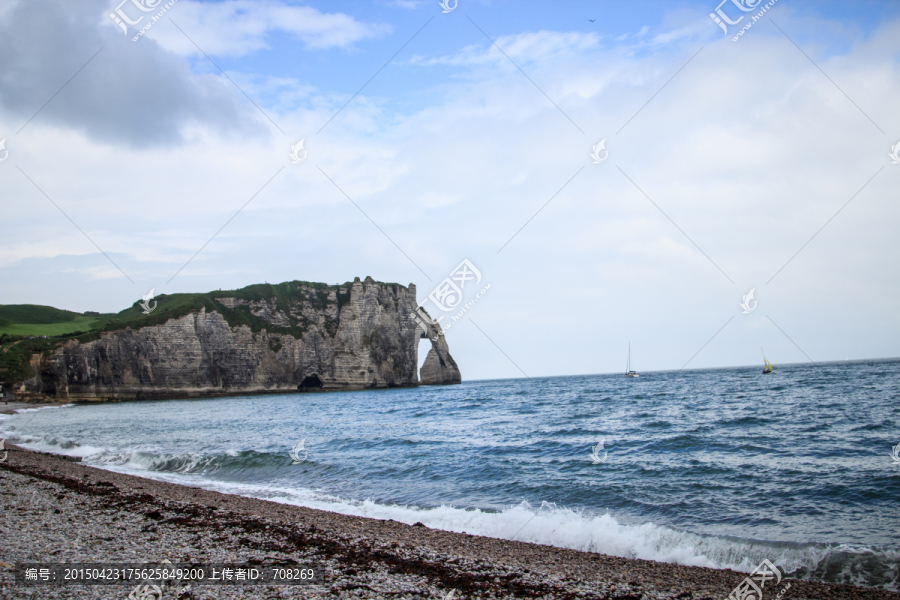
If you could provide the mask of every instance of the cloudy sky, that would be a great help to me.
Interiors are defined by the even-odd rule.
[[[759,364],[761,346],[774,364],[900,356],[900,242],[900,167],[888,156],[900,140],[900,4],[777,1],[754,23],[765,2],[729,0],[718,8],[731,22],[727,34],[710,18],[717,1],[614,3],[462,0],[446,14],[436,0],[357,2],[95,0],[0,0],[0,159],[0,303],[36,303],[74,310],[120,311],[148,292],[191,292],[297,279],[333,283],[363,277],[418,286],[418,297],[433,316],[444,314],[427,297],[465,258],[478,268],[487,291],[446,334],[466,380],[623,371],[629,340],[635,368],[641,371]],[[306,158],[295,165],[288,153],[302,138]],[[745,315],[740,301],[753,288],[752,311]],[[463,291],[467,302],[477,292],[471,281]]]

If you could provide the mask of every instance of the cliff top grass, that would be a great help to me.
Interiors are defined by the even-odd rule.
[[[20,337],[29,336],[46,336],[53,337],[67,334],[78,331],[86,331],[98,322],[98,318],[93,316],[78,315],[75,319],[53,323],[16,323],[0,318],[0,335],[16,336]]]
[[[84,315],[48,306],[25,304],[19,305],[0,305],[0,319],[6,323],[54,324],[63,322],[72,321]]]

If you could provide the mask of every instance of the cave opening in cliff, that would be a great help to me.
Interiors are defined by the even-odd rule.
[[[298,389],[301,390],[322,389],[323,384],[320,378],[316,375],[312,375],[304,378],[302,382],[298,385]]]

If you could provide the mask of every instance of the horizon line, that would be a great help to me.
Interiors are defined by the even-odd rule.
[[[622,371],[615,372],[589,373],[560,375],[549,375],[525,377],[516,377],[473,379],[464,380],[463,383],[471,382],[498,381],[571,377],[607,376],[624,375]],[[851,359],[844,359],[821,361],[815,364],[809,362],[791,363],[779,363],[773,366],[789,367],[802,366],[808,366],[812,367],[835,364],[842,364],[858,362],[889,361],[900,361],[900,356],[893,357]],[[734,366],[710,367],[703,367],[687,369],[661,369],[647,370],[639,373],[670,373],[684,371],[696,371],[760,368],[760,365],[732,365]]]

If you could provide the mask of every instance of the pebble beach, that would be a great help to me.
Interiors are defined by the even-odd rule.
[[[7,444],[8,456],[0,466],[0,494],[4,518],[0,523],[0,599],[55,598],[125,599],[134,591],[134,585],[64,586],[16,585],[13,565],[23,562],[98,563],[111,562],[238,563],[314,566],[325,574],[322,583],[301,586],[249,585],[217,586],[199,585],[186,589],[163,589],[163,598],[197,599],[242,598],[567,598],[636,600],[723,599],[746,577],[746,573],[675,565],[430,529],[424,526],[356,517],[182,486],[88,467],[71,458],[25,450]],[[818,600],[843,599],[900,599],[900,594],[868,588],[784,579],[778,589],[790,585],[783,598]],[[763,595],[774,598],[778,590]]]

